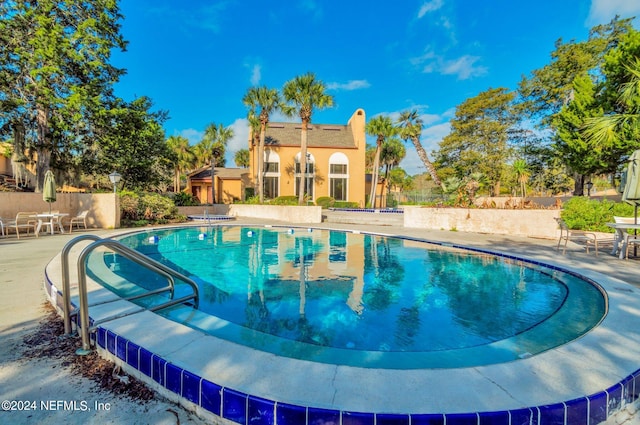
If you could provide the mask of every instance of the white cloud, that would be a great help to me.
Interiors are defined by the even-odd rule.
[[[327,83],[327,90],[342,90],[349,91],[367,88],[371,86],[369,82],[365,80],[351,80],[346,83],[341,83],[335,82]]]
[[[486,75],[488,71],[487,67],[481,66],[476,64],[481,58],[477,56],[465,55],[455,59],[445,59],[444,57],[436,55],[432,52],[428,52],[421,56],[409,59],[410,63],[415,66],[420,66],[423,73],[438,73],[442,75],[456,75],[459,80],[464,80],[475,77]]]
[[[250,81],[253,86],[257,86],[260,82],[261,78],[261,65],[257,64],[253,66]]]
[[[433,1],[426,2],[422,5],[418,12],[418,19],[422,18],[426,14],[433,11],[437,10],[441,8],[443,4],[443,0],[431,0]]]
[[[473,66],[480,58],[476,56],[465,55],[457,59],[445,61],[440,68],[440,73],[446,75],[457,75],[459,80],[465,80],[474,77],[485,75],[487,72],[487,68],[482,66]]]
[[[247,118],[238,118],[230,126],[234,133],[234,137],[228,142],[225,156],[226,166],[231,168],[236,167],[234,160],[235,153],[241,149],[248,149],[249,126]]]
[[[191,128],[187,129],[185,129],[179,132],[179,135],[186,138],[189,142],[190,145],[194,145],[201,141],[204,135],[204,131],[199,131],[195,129]]]
[[[629,0],[592,0],[591,6],[587,20],[587,25],[590,26],[607,23],[617,15],[618,15],[622,18],[627,18],[636,16],[636,22],[640,13],[640,2]]]

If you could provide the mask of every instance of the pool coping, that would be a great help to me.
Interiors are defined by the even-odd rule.
[[[273,407],[274,414],[281,410],[295,416],[302,409],[308,414],[345,417],[359,412],[365,418],[389,415],[388,419],[402,421],[411,415],[412,424],[447,416],[447,423],[486,414],[498,418],[514,417],[547,418],[576,416],[604,420],[611,412],[634,400],[640,391],[639,362],[631,355],[640,351],[640,309],[640,290],[620,280],[590,270],[579,270],[557,263],[551,266],[595,280],[609,294],[609,311],[599,326],[577,340],[527,359],[501,364],[459,369],[385,370],[330,365],[280,357],[218,339],[148,312],[138,313],[144,325],[135,327],[126,319],[117,319],[99,327],[96,337],[96,344],[133,372],[148,378],[205,410],[238,423],[245,423],[251,406]],[[125,300],[116,304],[91,307],[90,314],[94,321],[113,313],[114,307],[125,310],[131,308]],[[60,302],[56,285],[51,277],[56,275],[55,260],[47,266],[45,284],[54,304]],[[550,263],[480,248],[463,247],[470,250],[535,263]],[[389,233],[357,231],[366,233],[400,237],[454,247],[460,245]],[[220,400],[203,400],[203,385],[220,396]],[[157,342],[157,334],[171,335],[171,344]],[[99,288],[91,286],[91,297],[104,296]],[[232,413],[238,409],[244,405],[243,413]],[[333,230],[329,227],[310,226],[314,228]],[[195,381],[199,390],[192,388]]]

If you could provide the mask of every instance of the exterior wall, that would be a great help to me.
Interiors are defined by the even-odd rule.
[[[365,164],[366,138],[365,129],[366,121],[365,112],[359,108],[352,116],[347,124],[351,126],[356,148],[342,148],[308,147],[308,153],[314,156],[315,174],[314,201],[320,197],[330,196],[329,167],[329,160],[332,154],[340,152],[347,156],[349,164],[348,169],[349,178],[348,185],[348,201],[356,202],[363,208],[365,204]],[[268,146],[264,150],[272,150],[280,157],[279,196],[295,196],[295,157],[300,151],[300,145],[296,146]],[[252,146],[249,139],[250,163],[249,175],[254,185],[257,183],[257,146]]]
[[[466,232],[486,233],[541,238],[557,238],[559,234],[558,226],[554,218],[560,217],[560,210],[526,210],[522,209],[514,210],[486,209],[430,208],[404,206],[404,227],[411,228],[422,228],[442,230],[454,230]]]
[[[120,228],[120,214],[119,197],[113,193],[103,194],[69,193],[58,193],[56,202],[51,204],[51,209],[62,213],[66,213],[73,217],[85,210],[89,210],[86,226],[94,228]],[[0,192],[0,217],[7,220],[15,218],[17,212],[49,212],[49,204],[43,200],[42,194],[36,193],[6,192]],[[67,217],[63,222],[69,221]]]
[[[216,204],[211,206],[204,206],[182,207],[178,208],[180,214],[191,215],[203,215],[206,210],[208,215],[226,215],[234,217],[247,217],[281,221],[289,223],[303,224],[322,223],[322,208],[318,206],[287,206],[265,205],[234,204],[228,205]]]
[[[244,200],[244,184],[241,179],[220,179],[216,176],[215,180],[216,182],[216,202],[219,203],[230,204],[237,200]],[[190,182],[185,190],[189,193],[197,197],[200,202],[204,204],[211,203],[211,186],[210,182],[204,181],[190,181]]]
[[[9,175],[9,176],[13,176],[13,172],[10,158],[9,158],[5,156],[0,153],[0,174]]]

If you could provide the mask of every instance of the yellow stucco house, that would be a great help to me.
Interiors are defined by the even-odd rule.
[[[214,168],[215,184],[215,200],[213,202],[211,180],[211,166],[204,166],[192,172],[187,175],[187,187],[185,191],[191,194],[204,204],[219,203],[229,204],[244,199],[245,188],[251,186],[249,179],[249,170],[245,168]]]
[[[313,202],[322,197],[331,197],[338,201],[350,201],[364,208],[366,199],[365,174],[365,153],[366,149],[365,130],[366,119],[364,110],[358,108],[345,125],[310,124],[308,128],[307,171],[307,185],[305,191]],[[297,196],[300,185],[300,159],[301,123],[279,123],[273,122],[268,124],[265,137],[264,168],[264,191],[265,199],[272,199],[282,196]],[[249,136],[250,165],[249,169],[228,168],[215,168],[215,203],[232,203],[237,200],[245,200],[246,188],[254,188],[257,183],[257,157],[258,147]],[[211,171],[208,166],[188,174],[188,185],[186,190],[204,203],[212,203],[211,188]]]
[[[361,208],[365,203],[365,153],[366,149],[365,130],[366,119],[364,110],[358,108],[345,125],[309,124],[308,135],[306,190],[310,200],[315,202],[319,197],[331,197],[338,201],[348,201],[357,203]],[[271,122],[266,130],[264,160],[264,190],[265,198],[275,198],[279,196],[297,196],[300,185],[300,153],[301,123],[279,123]],[[250,139],[249,145],[250,155],[250,176],[253,183],[257,182],[257,145],[252,144]]]

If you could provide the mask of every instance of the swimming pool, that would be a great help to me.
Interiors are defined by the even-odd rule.
[[[150,385],[161,394],[214,421],[220,418],[239,424],[315,425],[319,423],[349,425],[400,425],[445,424],[450,425],[535,423],[541,425],[561,423],[580,424],[600,423],[639,397],[640,375],[636,353],[640,351],[640,290],[618,279],[596,272],[604,258],[585,266],[569,256],[558,256],[554,243],[541,241],[520,245],[509,238],[506,245],[500,243],[501,237],[409,229],[393,229],[408,244],[427,238],[443,249],[464,248],[483,257],[492,255],[514,262],[520,261],[534,268],[544,265],[543,270],[554,275],[558,272],[579,276],[603,289],[606,293],[607,311],[602,321],[581,337],[553,349],[512,361],[472,367],[399,369],[353,367],[280,356],[207,334],[131,305],[92,279],[88,279],[90,316],[96,325],[95,345],[100,353]],[[59,259],[55,259],[46,267],[45,286],[52,303],[61,309]],[[183,322],[192,321],[200,327],[231,329],[237,325],[191,309],[191,313],[182,312]],[[108,270],[109,260],[103,256],[89,266]],[[349,225],[354,234],[372,231],[376,227]],[[295,233],[308,231],[304,228],[296,228]],[[77,297],[72,295],[72,302],[77,305]]]
[[[186,305],[160,311],[162,316],[227,340],[282,356],[324,363],[373,368],[401,369],[470,367],[507,362],[529,357],[574,340],[590,330],[602,319],[606,309],[605,299],[600,288],[574,275],[542,266],[401,238],[349,232],[305,229],[219,226],[142,232],[120,238],[121,242],[191,277],[199,283],[201,298],[198,313]],[[150,291],[164,283],[125,259],[107,253],[103,258],[108,269],[120,277],[117,282],[136,282]],[[109,272],[104,276],[92,276],[121,296],[131,295],[132,285],[109,284]]]

